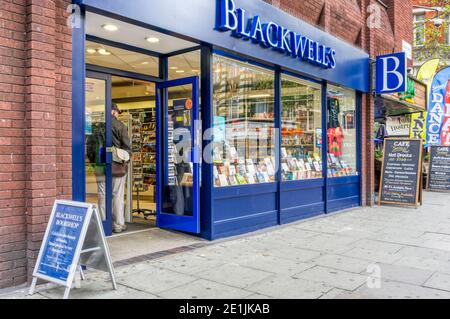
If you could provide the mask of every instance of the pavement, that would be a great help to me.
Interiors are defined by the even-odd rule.
[[[417,209],[387,206],[371,208],[360,208],[273,228],[244,236],[206,244],[148,260],[135,258],[132,264],[123,263],[116,271],[118,290],[112,290],[106,273],[88,271],[80,289],[73,289],[70,298],[145,298],[149,299],[160,298],[193,299],[210,298],[307,298],[350,299],[373,298],[450,298],[450,194],[424,192],[424,206]],[[63,289],[49,285],[41,285],[34,296],[27,296],[25,288],[0,294],[0,298],[61,298]]]

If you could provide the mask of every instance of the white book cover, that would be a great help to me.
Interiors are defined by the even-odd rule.
[[[222,174],[219,174],[219,178],[220,186],[229,186],[228,181],[226,175]]]
[[[254,184],[256,183],[255,178],[253,174],[247,173],[246,176],[247,180],[249,184]]]

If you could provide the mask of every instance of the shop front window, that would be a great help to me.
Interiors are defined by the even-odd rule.
[[[219,187],[275,182],[276,178],[276,167],[274,143],[275,139],[274,128],[274,73],[264,69],[216,55],[214,59],[214,99],[213,110],[214,114],[213,151],[214,175],[214,186]]]
[[[282,177],[283,181],[300,180],[322,178],[322,123],[321,100],[321,85],[308,82],[286,75],[282,75],[282,128],[281,163]]]
[[[356,102],[356,96],[354,91],[341,88],[336,86],[328,85],[328,97],[327,108],[328,112],[327,119],[328,126],[327,131],[328,155],[328,177],[336,177],[358,175],[357,168],[357,125]]]

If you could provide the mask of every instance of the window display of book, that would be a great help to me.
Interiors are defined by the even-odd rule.
[[[351,167],[348,164],[344,159],[338,157],[333,154],[328,154],[328,177],[334,177],[351,176],[356,175],[356,171]]]

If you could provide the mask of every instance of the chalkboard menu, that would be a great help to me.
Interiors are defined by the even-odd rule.
[[[385,139],[383,165],[382,169],[379,196],[379,205],[384,204],[391,204],[411,206],[417,206],[421,192],[421,174],[422,141],[418,139]]]
[[[430,166],[428,175],[427,188],[428,190],[433,191],[450,192],[450,146],[430,146]]]

